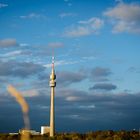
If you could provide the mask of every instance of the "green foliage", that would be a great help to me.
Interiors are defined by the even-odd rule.
[[[118,131],[114,132],[116,131],[108,130],[110,131],[101,131],[89,132],[85,134],[73,133],[58,133],[54,136],[56,137],[51,138],[47,135],[31,135],[30,140],[140,140],[140,136],[138,132],[136,131],[123,131],[125,130]],[[1,134],[0,135],[0,140],[20,140],[20,135]]]

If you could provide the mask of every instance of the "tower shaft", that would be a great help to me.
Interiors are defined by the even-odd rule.
[[[54,87],[51,87],[51,98],[50,111],[50,137],[53,137],[55,132],[55,122],[54,119],[55,121],[54,107],[54,97],[55,91]]]
[[[50,77],[50,82],[51,92],[51,96],[50,111],[50,137],[53,137],[55,133],[55,110],[54,103],[55,99],[54,101],[55,92],[56,80],[55,82],[56,77],[54,67],[54,61],[52,58],[52,71]]]

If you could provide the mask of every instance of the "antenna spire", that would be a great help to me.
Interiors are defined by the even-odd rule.
[[[54,71],[54,63],[55,59],[54,54],[54,49],[52,47],[52,68]]]
[[[53,55],[52,57],[52,71],[54,71],[54,63],[55,59]]]

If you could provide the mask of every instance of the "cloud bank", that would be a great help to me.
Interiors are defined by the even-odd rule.
[[[104,90],[109,91],[113,90],[117,88],[117,86],[109,83],[97,83],[99,84],[95,84],[92,88],[91,86],[90,90]]]
[[[0,8],[3,8],[8,6],[8,4],[0,3]]]
[[[0,76],[14,76],[12,77],[16,76],[19,77],[24,78],[29,76],[40,72],[44,70],[44,67],[38,64],[35,64],[31,62],[27,63],[28,62],[22,62],[22,63],[15,61],[10,61],[6,62],[0,61],[0,69],[1,67],[0,72]]]
[[[6,38],[8,39],[4,39],[0,40],[0,47],[9,47],[18,46],[19,45],[16,40],[17,39],[10,38]]]
[[[81,21],[79,21],[77,26],[73,26],[69,28],[65,31],[64,36],[69,37],[77,37],[86,36],[94,34],[97,34],[101,28],[104,24],[104,21],[99,18],[94,17],[87,20]]]
[[[131,3],[129,4],[121,2],[122,3],[120,3],[115,6],[116,7],[110,8],[103,13],[104,15],[105,16],[109,18],[111,23],[113,24],[113,30],[111,30],[115,33],[125,32],[134,33],[140,33],[140,4],[138,3]]]

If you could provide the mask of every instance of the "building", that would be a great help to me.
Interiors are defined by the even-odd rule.
[[[38,132],[34,130],[21,129],[20,131],[19,129],[19,134],[24,134],[22,135],[29,133],[27,134],[34,135],[40,135],[40,132]]]
[[[48,126],[41,126],[41,135],[48,134],[50,133],[50,127]]]

